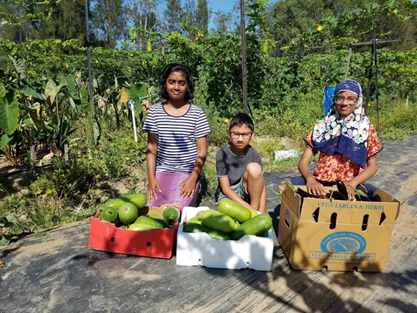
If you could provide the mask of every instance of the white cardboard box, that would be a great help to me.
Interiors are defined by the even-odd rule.
[[[188,266],[199,265],[212,268],[238,269],[247,268],[263,271],[271,271],[274,245],[274,240],[272,228],[268,231],[268,237],[262,237],[246,235],[237,241],[231,240],[215,240],[210,238],[208,234],[204,233],[187,233],[183,232],[184,223],[196,215],[197,212],[210,209],[207,207],[185,207],[182,212],[177,238],[176,264],[182,266]]]

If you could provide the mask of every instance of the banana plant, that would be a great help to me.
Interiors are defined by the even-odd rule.
[[[27,68],[23,61],[10,58],[13,64],[8,71],[2,74],[0,86],[0,148],[13,163],[17,164],[17,157],[19,148],[25,144],[28,148],[36,142],[45,141],[49,143],[51,149],[57,149],[62,152],[64,144],[69,143],[69,135],[73,132],[72,123],[72,116],[74,111],[77,117],[80,112],[80,99],[72,93],[65,81],[57,85],[51,78],[47,83],[46,86],[38,82],[31,84],[27,81]],[[68,109],[72,107],[72,112]]]
[[[0,151],[2,151],[5,155],[8,161],[9,160],[14,166],[18,165],[18,155],[17,150],[23,143],[22,137],[20,135],[17,131],[12,134],[13,135],[4,134],[1,136],[0,143]]]
[[[93,86],[94,86],[96,95],[105,103],[111,104],[114,110],[117,130],[120,128],[120,119],[119,110],[118,104],[121,98],[123,88],[130,89],[130,85],[127,77],[109,77],[105,74],[101,74],[97,79],[94,79]],[[107,110],[104,111],[107,112]]]
[[[0,127],[4,132],[5,134],[10,135],[18,128],[19,116],[19,111],[18,102],[16,98],[13,90],[7,91],[4,89],[0,89]]]
[[[74,130],[72,127],[72,121],[70,112],[67,111],[70,106],[78,117],[79,113],[79,108],[77,105],[80,101],[78,97],[72,94],[65,82],[58,85],[51,79],[47,83],[45,90],[45,95],[46,101],[51,117],[43,123],[46,130],[52,137],[52,145],[62,152],[64,145],[69,143],[69,136]]]
[[[0,86],[0,150],[4,152],[8,160],[12,162],[15,166],[17,163],[17,149],[22,145],[21,137],[18,131],[20,120],[20,115],[19,104],[16,91],[22,90],[27,82],[27,69],[23,61],[19,59],[16,60],[9,56],[13,64],[13,66],[2,74]]]
[[[19,59],[16,60],[9,56],[13,64],[13,67],[2,75],[2,82],[0,85],[0,127],[4,132],[5,134],[10,135],[18,128],[19,118],[19,110],[15,90],[21,90],[26,85],[27,75],[27,68],[23,61]]]
[[[18,222],[16,218],[12,215],[8,215],[4,216],[0,215],[0,246],[7,246],[11,241],[12,235],[5,231],[6,229],[10,229],[14,227]]]
[[[0,96],[0,128],[4,130],[4,134],[0,137],[0,149],[5,153],[7,157],[13,164],[17,165],[20,146],[26,146],[27,150],[29,147],[45,137],[45,132],[43,123],[43,119],[46,117],[43,110],[45,99],[38,86],[28,86],[26,88],[14,91],[9,91],[4,97]]]

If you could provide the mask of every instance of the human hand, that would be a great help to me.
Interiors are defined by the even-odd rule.
[[[153,198],[157,199],[156,190],[156,189],[160,192],[162,192],[158,181],[154,178],[149,180],[147,191],[147,200],[152,202]]]
[[[346,185],[347,192],[348,194],[348,198],[351,199],[355,199],[356,192],[355,191],[350,185],[349,183],[344,184]]]
[[[191,196],[194,196],[195,190],[196,180],[189,176],[188,178],[183,181],[179,187],[180,191],[180,196],[184,198],[187,198]]]
[[[314,178],[312,177],[311,179],[307,179],[306,184],[307,192],[314,195],[319,195],[319,196],[323,195],[327,193],[327,191],[323,185]]]

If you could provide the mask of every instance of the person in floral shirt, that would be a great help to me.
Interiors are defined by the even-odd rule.
[[[301,176],[292,179],[291,183],[295,185],[305,185],[309,193],[316,195],[323,195],[328,191],[323,187],[335,185],[335,180],[342,180],[346,186],[349,198],[354,198],[355,192],[350,186],[357,188],[362,183],[368,191],[374,191],[378,188],[364,182],[377,173],[377,153],[383,149],[379,142],[374,126],[366,115],[362,106],[362,94],[361,87],[355,80],[344,80],[336,86],[332,105],[325,118],[317,122],[305,139],[306,147],[298,166]],[[319,152],[319,159],[315,170],[311,173],[308,166],[313,155]]]

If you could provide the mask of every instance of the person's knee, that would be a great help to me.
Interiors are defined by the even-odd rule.
[[[250,178],[257,179],[263,177],[263,172],[262,168],[258,163],[254,162],[250,163],[246,166],[246,171]]]
[[[306,180],[301,176],[297,176],[299,177],[294,177],[290,179],[291,184],[294,185],[306,185]]]

